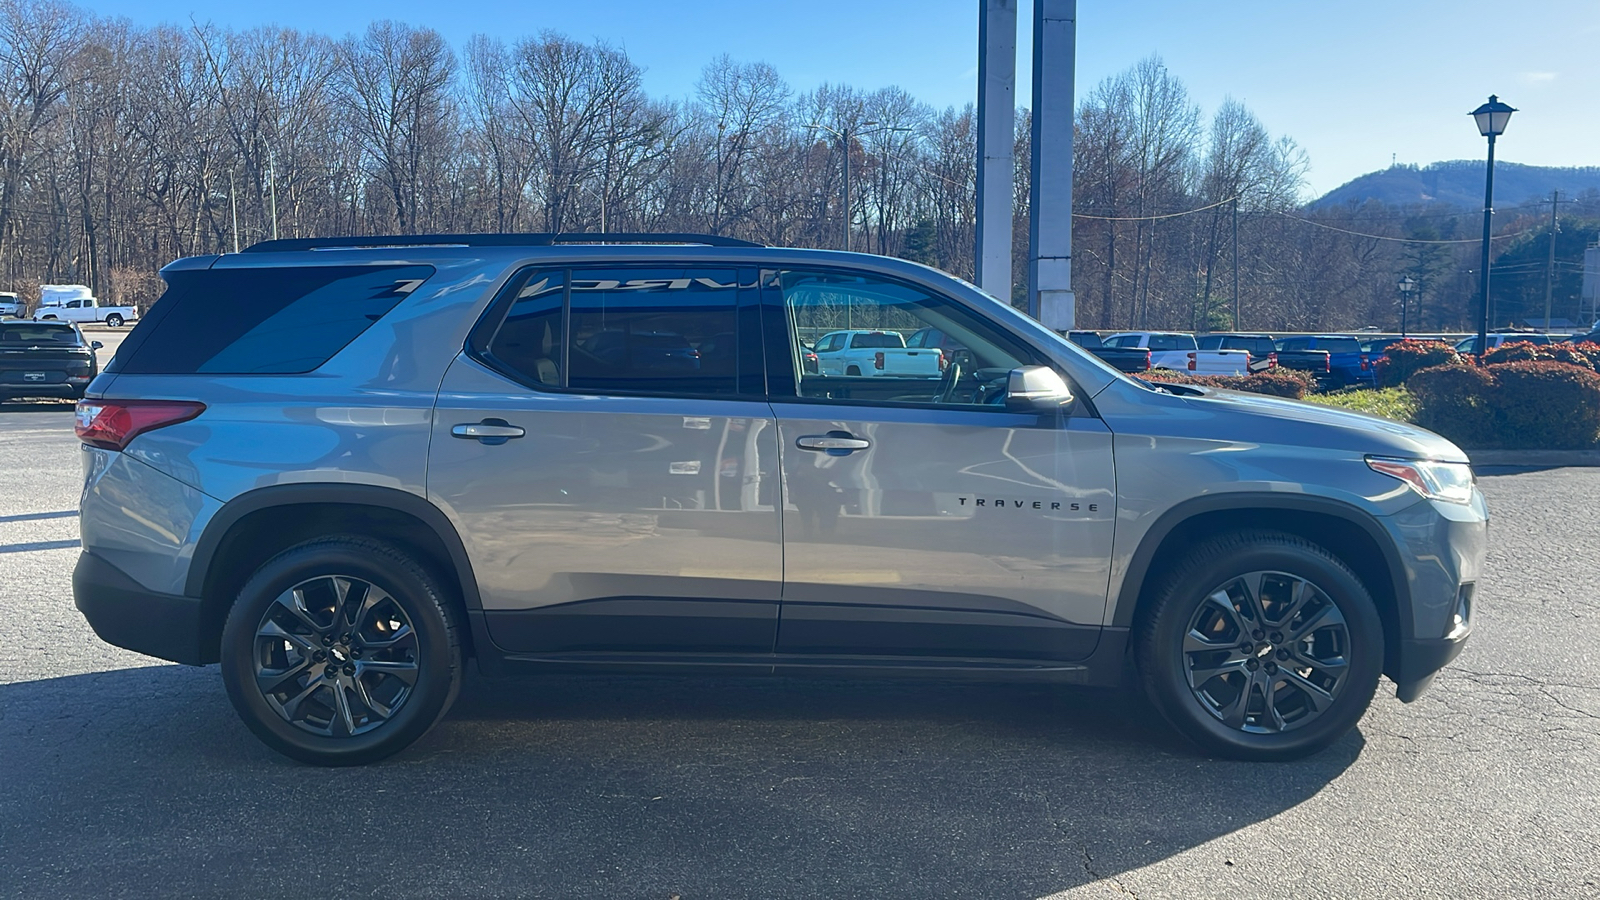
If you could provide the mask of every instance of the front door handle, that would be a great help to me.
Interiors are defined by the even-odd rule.
[[[457,438],[474,439],[486,445],[501,445],[511,439],[523,437],[526,429],[518,426],[511,425],[503,419],[487,418],[478,423],[464,423],[453,426],[450,433]]]
[[[847,432],[835,431],[822,435],[810,435],[798,437],[795,444],[799,449],[827,452],[831,455],[846,455],[857,450],[864,450],[871,446],[870,441],[855,437]]]

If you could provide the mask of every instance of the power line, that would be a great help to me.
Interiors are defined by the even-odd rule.
[[[1150,221],[1175,218],[1206,211],[1225,205],[1234,201],[1236,197],[1230,197],[1209,205],[1194,209],[1172,213],[1147,216],[1127,217],[1110,217],[1073,213],[1073,218],[1103,221]]]
[[[1376,240],[1410,244],[1431,244],[1435,245],[1476,244],[1481,243],[1481,238],[1446,240],[1433,240],[1401,238],[1360,232],[1329,225],[1287,213],[1274,211],[1276,215],[1340,233]],[[1490,240],[1499,240],[1529,234],[1540,229],[1538,226],[1517,232],[1493,236]]]

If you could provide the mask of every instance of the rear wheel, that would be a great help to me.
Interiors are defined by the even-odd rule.
[[[387,544],[349,535],[314,540],[284,551],[259,568],[242,589],[224,627],[221,652],[223,677],[231,701],[249,728],[271,748],[300,761],[322,765],[362,765],[394,754],[417,740],[445,714],[459,690],[463,657],[456,625],[445,594],[432,575],[409,556]]]
[[[1290,759],[1316,752],[1342,737],[1359,721],[1374,695],[1384,654],[1382,626],[1370,594],[1350,568],[1322,547],[1290,534],[1262,531],[1224,535],[1200,544],[1164,579],[1137,633],[1135,649],[1142,682],[1154,705],[1173,726],[1205,750],[1223,756],[1254,760]]]
[[[106,320],[107,325],[113,327],[119,327],[124,324],[124,320],[122,316],[118,314],[109,314]]]

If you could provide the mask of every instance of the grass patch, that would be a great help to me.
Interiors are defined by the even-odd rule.
[[[1402,386],[1382,389],[1355,388],[1326,393],[1309,394],[1303,399],[1308,402],[1344,408],[1407,422],[1413,421],[1418,409],[1417,398]]]

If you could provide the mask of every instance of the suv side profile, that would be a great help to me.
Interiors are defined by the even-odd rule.
[[[1037,680],[1113,686],[1130,670],[1171,725],[1208,752],[1248,759],[1285,759],[1320,750],[1354,727],[1386,673],[1410,702],[1463,647],[1484,554],[1487,511],[1463,452],[1438,436],[1400,423],[1271,398],[1132,381],[1006,305],[941,272],[903,260],[682,235],[462,235],[271,241],[234,254],[177,260],[162,271],[169,287],[78,404],[84,482],[75,602],[103,640],[166,660],[219,667],[231,701],[254,734],[289,757],[326,766],[368,763],[410,746],[449,710],[469,659],[489,675],[562,671],[802,673]],[[844,329],[940,333],[963,353],[929,375],[824,376],[805,364],[803,337]]]

